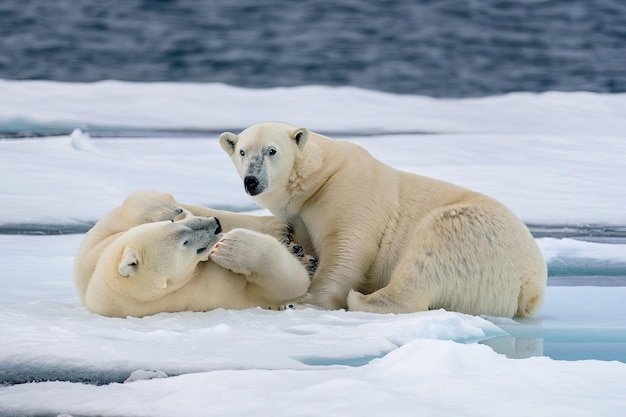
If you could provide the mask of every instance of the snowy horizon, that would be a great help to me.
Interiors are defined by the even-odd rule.
[[[518,93],[475,99],[437,99],[421,96],[404,96],[346,87],[306,87],[259,89],[246,89],[219,84],[135,83],[108,81],[93,83],[72,83],[0,80],[4,100],[0,101],[0,133],[22,129],[62,127],[69,132],[77,128],[115,132],[130,128],[142,130],[166,129],[239,130],[261,121],[280,120],[302,125],[319,132],[336,132],[333,138],[350,140],[363,146],[377,158],[397,168],[452,182],[499,199],[527,223],[550,225],[626,225],[626,212],[623,208],[626,185],[620,175],[626,171],[626,141],[622,140],[626,127],[626,94],[560,93]],[[243,191],[232,165],[217,143],[218,133],[187,136],[161,134],[142,138],[93,138],[77,133],[73,139],[67,136],[0,140],[0,175],[11,180],[0,184],[0,194],[10,199],[0,215],[0,223],[65,223],[93,221],[135,189],[147,188],[170,192],[182,202],[249,210],[255,205]],[[38,189],[36,199],[46,199],[47,213],[38,211],[29,185],[41,181],[50,181],[55,159],[68,168],[61,173],[76,194],[79,207],[71,207],[56,195],[53,184]],[[134,161],[131,173],[140,177],[130,184],[115,164]],[[208,183],[210,172],[220,172],[221,188]],[[104,194],[94,185],[103,181],[115,185]],[[163,181],[154,171],[172,169]],[[30,158],[42,158],[43,166],[31,166]],[[85,207],[82,200],[100,203],[97,208]],[[163,165],[159,155],[170,155],[170,163]],[[168,138],[176,143],[176,152],[169,146]]]

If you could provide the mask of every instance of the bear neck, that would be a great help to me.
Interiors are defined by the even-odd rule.
[[[286,207],[287,217],[292,217],[317,196],[324,186],[339,170],[344,163],[343,159],[337,158],[343,153],[334,151],[341,143],[324,136],[317,134],[311,132],[306,145],[302,151],[296,158],[290,179],[287,186],[287,194],[289,197]]]

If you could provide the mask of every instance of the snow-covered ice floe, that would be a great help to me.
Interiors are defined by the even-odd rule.
[[[517,93],[504,96],[455,100],[387,94],[350,88],[305,87],[251,90],[213,84],[187,84],[106,82],[90,84],[0,80],[0,169],[0,310],[0,415],[107,415],[144,416],[339,415],[614,416],[626,413],[626,182],[626,96],[583,93]],[[262,213],[245,193],[231,162],[217,144],[218,133],[269,120],[287,121],[359,143],[379,159],[398,168],[454,182],[498,198],[514,210],[533,230],[551,271],[546,301],[538,317],[527,320],[469,316],[441,310],[403,315],[381,315],[341,311],[291,310],[281,312],[261,310],[168,313],[142,318],[117,319],[98,316],[81,306],[72,284],[71,267],[82,234],[50,235],[59,232],[82,232],[137,188],[171,192],[180,202]]]
[[[524,415],[532,410],[537,415],[609,415],[626,409],[623,384],[626,379],[626,364],[609,359],[624,360],[626,327],[625,287],[548,287],[546,303],[539,317],[523,322],[499,318],[481,318],[442,310],[402,315],[312,310],[267,311],[259,310],[164,313],[142,318],[106,318],[90,312],[78,302],[70,276],[73,253],[83,235],[40,236],[2,235],[0,313],[0,377],[7,386],[0,388],[0,414],[33,415],[73,414],[78,415],[171,416],[262,414],[309,415],[379,415],[394,409],[394,415],[412,415],[418,410],[434,415]],[[572,359],[607,355],[609,360],[554,360],[542,355]],[[594,353],[594,342],[606,350]]]

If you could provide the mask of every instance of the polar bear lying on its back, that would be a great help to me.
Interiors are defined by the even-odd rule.
[[[305,300],[326,308],[343,308],[375,312],[412,312],[440,308],[477,315],[509,316],[529,316],[537,311],[543,299],[547,276],[546,265],[534,240],[525,226],[512,212],[494,199],[445,182],[400,171],[381,163],[360,147],[347,141],[335,141],[302,128],[282,123],[263,123],[246,129],[238,135],[226,132],[221,135],[220,144],[231,157],[248,194],[278,217],[294,226],[296,240],[321,261]]]
[[[82,302],[93,311],[103,315],[117,317],[142,316],[163,312],[186,311],[204,311],[216,308],[240,309],[257,306],[269,308],[277,307],[305,294],[310,283],[309,272],[303,264],[315,265],[311,258],[294,256],[277,238],[283,238],[288,228],[276,218],[244,215],[191,206],[181,207],[169,194],[141,191],[132,194],[122,205],[105,216],[87,233],[76,255],[74,267],[75,284]]]

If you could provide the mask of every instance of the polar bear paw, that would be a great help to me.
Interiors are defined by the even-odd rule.
[[[308,273],[311,280],[318,266],[318,260],[310,255],[306,255],[302,246],[296,243],[289,239],[289,241],[283,241],[283,243],[287,248],[300,262],[304,266]]]
[[[255,258],[263,254],[259,249],[260,245],[256,243],[259,238],[258,233],[244,229],[233,229],[224,235],[212,248],[209,253],[209,257],[211,260],[224,268],[239,274],[250,275],[255,268],[256,263]]]

